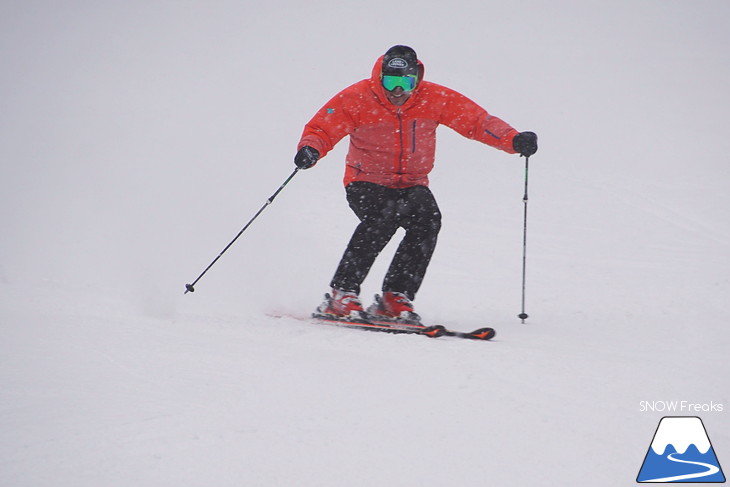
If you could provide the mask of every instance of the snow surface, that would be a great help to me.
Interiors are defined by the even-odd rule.
[[[662,412],[640,412],[640,401],[683,400],[724,405],[724,410],[700,413],[721,463],[729,463],[730,221],[728,109],[730,105],[730,2],[719,0],[514,1],[389,2],[73,1],[3,1],[0,10],[0,486],[116,486],[632,486]],[[396,42],[412,45],[425,63],[427,78],[461,91],[519,129],[538,132],[541,147],[530,163],[527,324],[519,322],[524,161],[441,130],[432,186],[445,216],[440,241],[416,306],[427,320],[465,330],[492,324],[500,333],[493,343],[379,334],[314,326],[267,313],[306,314],[319,303],[356,221],[345,203],[341,181],[346,140],[312,170],[301,173],[188,296],[182,293],[288,175],[302,125],[336,91],[369,75],[374,59]],[[390,245],[364,285],[364,299],[377,292],[394,245]]]

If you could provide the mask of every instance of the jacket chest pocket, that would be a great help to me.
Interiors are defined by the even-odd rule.
[[[416,135],[417,131],[417,122],[415,119],[412,123],[412,130],[411,128],[412,133],[412,137],[411,148],[412,146],[411,152],[415,154],[417,143],[417,139]]]
[[[426,119],[413,119],[406,124],[409,132],[408,139],[408,143],[411,155],[417,152],[432,151],[435,145],[435,133],[438,123],[432,120]]]

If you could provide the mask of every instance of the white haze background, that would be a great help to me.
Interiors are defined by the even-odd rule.
[[[335,486],[632,485],[662,412],[639,412],[639,401],[677,400],[725,404],[724,412],[676,412],[701,415],[721,463],[730,463],[729,393],[730,257],[729,189],[730,3],[720,0],[367,2],[315,1],[9,1],[0,4],[0,482],[9,486]],[[356,221],[346,204],[341,183],[346,140],[310,171],[301,172],[188,296],[182,293],[291,172],[295,146],[305,122],[338,90],[368,75],[376,57],[397,42],[413,46],[425,64],[428,79],[457,89],[519,129],[538,132],[541,146],[530,165],[527,325],[519,323],[524,160],[467,140],[442,127],[432,185],[445,217],[440,242],[416,306],[425,319],[467,330],[491,324],[500,333],[493,343],[376,334],[319,327],[266,313],[308,314],[319,302]],[[389,245],[364,286],[365,301],[377,290],[394,247]]]

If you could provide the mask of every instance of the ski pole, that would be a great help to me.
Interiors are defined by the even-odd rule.
[[[185,286],[186,290],[184,294],[195,291],[194,286],[234,243],[253,222],[264,210],[267,206],[271,204],[276,197],[284,188],[296,174],[300,170],[297,167],[286,180],[279,187],[272,196],[268,198],[264,204],[233,239],[191,284],[186,284]]]
[[[523,199],[524,205],[523,236],[522,276],[522,287],[521,308],[521,312],[518,316],[524,324],[529,315],[525,311],[526,272],[526,259],[527,237],[527,216],[528,194],[528,181],[529,159],[527,155],[525,165],[525,186]]]

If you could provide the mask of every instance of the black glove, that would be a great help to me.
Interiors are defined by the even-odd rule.
[[[522,155],[528,157],[536,153],[538,148],[537,141],[537,135],[533,132],[528,131],[517,134],[513,139],[513,149]]]
[[[300,169],[306,169],[310,168],[315,165],[318,160],[320,156],[319,151],[312,147],[308,146],[303,146],[297,153],[294,159],[295,165]]]

